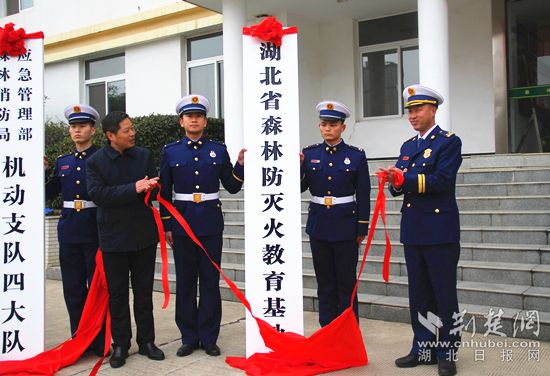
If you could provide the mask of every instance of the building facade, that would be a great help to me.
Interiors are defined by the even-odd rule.
[[[401,92],[408,84],[419,82],[433,87],[444,95],[446,101],[438,113],[438,121],[442,128],[457,132],[463,141],[463,154],[550,152],[550,2],[543,0],[280,0],[195,0],[186,2],[163,0],[81,2],[64,0],[0,0],[2,23],[12,22],[28,31],[45,31],[45,110],[47,119],[62,120],[62,109],[70,102],[88,102],[102,113],[121,108],[133,116],[173,112],[176,99],[190,91],[204,93],[213,103],[212,116],[225,118],[227,142],[233,159],[242,144],[242,120],[247,111],[242,99],[242,61],[241,26],[259,23],[267,15],[276,16],[283,24],[299,28],[299,65],[300,113],[295,117],[303,146],[319,140],[315,104],[321,100],[331,98],[348,104],[352,111],[345,135],[346,142],[365,148],[370,158],[391,158],[397,155],[402,141],[413,134],[403,107]]]

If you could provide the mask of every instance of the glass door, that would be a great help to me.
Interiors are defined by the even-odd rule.
[[[508,87],[509,129],[509,152],[518,153],[550,152],[550,0],[507,0],[507,36],[508,58]]]

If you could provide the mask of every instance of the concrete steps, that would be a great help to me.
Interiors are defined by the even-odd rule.
[[[526,155],[466,156],[457,179],[457,200],[461,215],[461,256],[457,270],[460,309],[467,311],[465,323],[474,318],[477,333],[485,331],[486,316],[491,308],[496,312],[502,310],[502,331],[510,336],[518,320],[528,311],[537,310],[540,326],[539,339],[550,340],[550,154],[545,154]],[[402,197],[394,198],[387,193],[387,226],[392,242],[392,256],[390,266],[390,280],[387,284],[382,280],[381,273],[385,245],[382,227],[377,230],[359,286],[359,313],[363,317],[405,322],[409,322],[407,273],[402,246],[399,242],[399,228]],[[222,189],[221,193],[225,222],[222,263],[223,270],[240,288],[244,288],[244,192],[231,196]],[[304,231],[310,194],[302,195],[302,229],[304,310],[317,310],[316,285],[308,239]],[[378,167],[390,165],[394,161],[369,161],[370,171],[374,173]],[[224,299],[236,300],[222,281],[222,295]],[[373,204],[377,194],[376,179],[373,173],[371,200]],[[517,337],[534,338],[531,332],[518,332]],[[170,255],[169,273],[173,285],[174,271]],[[159,257],[157,271],[161,270]]]

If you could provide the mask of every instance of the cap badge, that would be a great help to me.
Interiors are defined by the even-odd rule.
[[[210,155],[211,158],[215,158],[216,156],[216,154],[214,150],[211,150],[209,155]]]
[[[429,148],[425,150],[424,153],[424,158],[429,158],[431,154],[432,150],[433,149],[429,149]]]
[[[199,101],[198,97],[197,96],[193,96],[191,100],[193,104],[197,104]]]
[[[327,105],[327,109],[329,110],[333,110],[334,109],[334,105],[332,103],[328,103]]]
[[[73,112],[76,113],[80,113],[81,111],[81,110],[80,106],[74,106],[73,108]]]
[[[415,89],[411,87],[410,88],[409,86],[408,91],[409,96],[411,96],[415,95]]]
[[[349,165],[351,162],[349,158],[347,156],[344,161],[344,164]]]

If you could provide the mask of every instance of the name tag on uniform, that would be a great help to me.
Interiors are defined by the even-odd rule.
[[[61,170],[65,170],[70,168],[70,165],[64,165],[60,167]]]
[[[320,163],[320,160],[315,159],[313,159],[309,161],[311,162],[309,163]]]
[[[403,161],[405,161],[409,160],[409,156],[403,156],[402,160],[403,158]]]

